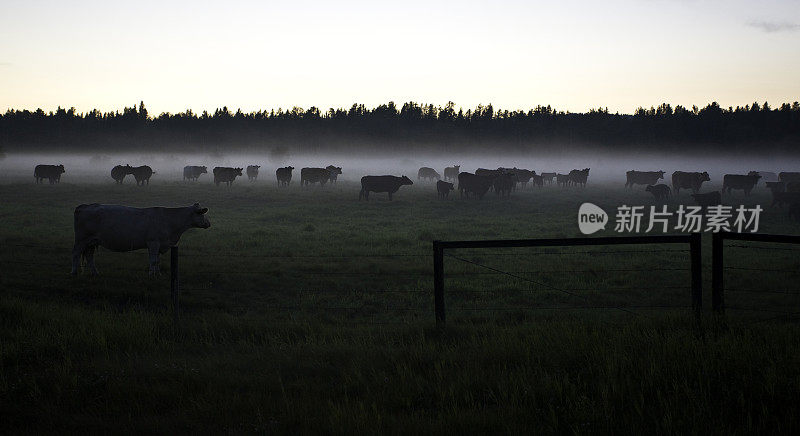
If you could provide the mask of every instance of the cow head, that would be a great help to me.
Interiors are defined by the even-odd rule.
[[[342,174],[342,170],[341,167],[336,167],[332,165],[329,166],[325,168],[330,171],[331,174]]]
[[[194,204],[194,205],[190,207],[191,211],[191,226],[198,228],[209,228],[211,225],[209,219],[204,215],[208,212],[208,208],[201,208],[198,202]]]
[[[408,177],[404,175],[401,179],[401,185],[413,185],[413,182]]]
[[[661,170],[663,171],[659,171],[658,170],[659,176],[660,174],[659,179],[663,179],[665,174],[665,171]]]
[[[448,191],[450,191],[454,190],[454,184],[449,182],[441,182],[444,183],[445,187]]]
[[[260,168],[260,165],[251,165],[247,167],[249,168],[247,169],[254,169],[256,170]]]
[[[294,169],[295,169],[294,167],[290,166],[284,168],[286,169],[290,172]]]
[[[61,164],[57,166],[57,170],[58,169],[60,173],[65,173],[65,169],[63,164]]]
[[[454,165],[453,167],[457,173],[458,172],[460,171],[460,165]]]
[[[234,168],[234,170],[237,176],[242,176],[242,172],[243,168]]]
[[[202,166],[200,167],[200,171],[201,175],[203,173],[207,173],[207,168],[206,166]]]
[[[700,181],[702,182],[706,181],[710,181],[710,177],[708,173],[709,172],[702,172],[700,175]]]

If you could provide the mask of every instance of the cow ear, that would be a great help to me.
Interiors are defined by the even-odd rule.
[[[208,208],[201,208],[199,211],[200,214],[206,214],[208,212]]]

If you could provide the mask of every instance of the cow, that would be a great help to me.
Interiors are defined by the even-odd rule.
[[[545,182],[546,181],[549,185],[552,185],[554,179],[556,179],[557,174],[554,172],[544,172],[540,174]]]
[[[454,186],[453,183],[440,180],[436,183],[438,198],[445,199],[449,197],[449,192],[454,190]]]
[[[74,222],[75,242],[72,252],[72,274],[76,276],[82,258],[86,260],[86,266],[94,276],[98,273],[94,261],[94,253],[98,245],[112,251],[123,252],[147,248],[149,252],[150,270],[151,275],[159,273],[159,254],[163,254],[178,243],[182,233],[191,228],[209,228],[211,224],[205,215],[208,210],[196,203],[192,206],[175,208],[156,207],[138,208],[116,205],[90,204],[81,204],[74,210]]]
[[[570,171],[568,175],[569,179],[569,184],[579,185],[579,184],[583,187],[585,187],[588,177],[589,172],[590,168],[586,168],[581,170],[574,169]]]
[[[276,171],[276,175],[277,181],[279,186],[284,185],[288,186],[290,184],[292,177],[292,171],[295,167],[287,166],[289,167],[278,168]]]
[[[201,174],[207,174],[207,166],[185,166],[183,170],[183,180],[197,181]]]
[[[718,191],[714,191],[707,193],[696,193],[691,195],[692,197],[699,206],[704,207],[719,205],[721,204],[721,193]]]
[[[514,187],[516,183],[516,177],[514,173],[507,172],[499,175],[493,179],[493,184],[494,190],[496,195],[503,196],[509,196]]]
[[[212,172],[213,172],[215,186],[219,186],[221,182],[222,183],[226,183],[229,188],[231,185],[238,176],[243,176],[242,172],[243,168],[221,167],[215,167]]]
[[[363,197],[367,202],[369,199],[369,193],[372,192],[380,193],[384,192],[388,193],[390,202],[394,193],[398,191],[401,186],[406,185],[413,185],[413,182],[406,176],[399,177],[388,175],[384,175],[382,176],[365,176],[361,178],[361,183],[362,187],[359,196],[359,201]]]
[[[708,172],[691,172],[675,171],[672,175],[672,187],[676,194],[679,194],[680,189],[691,189],[693,193],[697,193],[699,190],[703,182],[710,181],[710,178]]]
[[[528,182],[536,175],[535,171],[524,169],[512,168],[510,171],[514,173],[516,178],[516,182],[522,185],[523,190],[526,187]]]
[[[458,176],[458,188],[460,192],[460,197],[469,197],[470,194],[476,195],[480,200],[492,186],[493,177],[489,176],[482,176],[466,172],[461,172]]]
[[[665,201],[670,197],[671,191],[668,185],[662,184],[651,185],[653,184],[647,186],[645,190],[649,193],[650,191],[657,201]]]
[[[60,183],[61,174],[65,173],[65,169],[63,163],[58,165],[36,165],[34,171],[34,175],[36,183],[40,183],[46,178],[48,179],[50,184]]]
[[[301,177],[300,182],[301,186],[308,186],[309,184],[320,183],[320,187],[324,186],[330,179],[330,171],[324,168],[312,168],[306,167],[301,169]]]
[[[155,173],[150,166],[144,165],[143,166],[133,167],[132,169],[132,173],[135,179],[137,186],[144,186],[145,184],[149,185],[149,181],[151,177]]]
[[[558,186],[566,187],[569,183],[569,175],[561,174],[556,174],[556,182]]]
[[[258,176],[260,165],[248,165],[246,169],[246,173],[249,181],[256,181]]]
[[[745,195],[749,195],[753,188],[761,177],[758,173],[751,172],[747,175],[724,174],[722,193],[725,193],[726,189],[728,194],[730,194],[732,189],[743,190]]]
[[[342,175],[342,168],[331,165],[330,165],[325,168],[325,169],[329,171],[329,180],[331,184],[333,184],[337,183],[338,175]]]
[[[446,167],[444,170],[444,179],[445,181],[449,180],[453,180],[453,181],[457,180],[460,170],[460,165],[455,165],[451,167]]]
[[[769,182],[765,182],[765,187],[771,191],[772,193],[779,192],[786,192],[786,183],[778,181],[773,182],[767,181]]]
[[[431,180],[429,181],[437,180],[441,179],[441,175],[432,168],[426,167],[421,167],[418,171],[418,180],[422,179]]]
[[[504,169],[499,169],[491,170],[482,168],[478,168],[475,172],[474,174],[478,176],[494,178],[504,173]]]
[[[780,172],[778,176],[779,176],[780,181],[787,183],[790,182],[796,181],[800,181],[800,172]]]
[[[531,178],[531,180],[533,184],[540,188],[543,186],[544,178],[543,176],[539,175],[533,174]]]
[[[636,184],[645,185],[656,185],[659,180],[664,178],[665,171],[638,171],[632,170],[626,172],[626,181],[625,188],[632,187]]]
[[[770,207],[779,206],[777,207],[782,207],[787,204],[791,204],[795,202],[800,202],[800,192],[772,191],[773,200]]]
[[[123,165],[117,165],[112,168],[111,172],[111,176],[114,180],[116,184],[123,184],[125,176],[129,174],[133,174],[133,168],[129,165],[121,166]]]
[[[780,180],[777,174],[773,172],[765,171],[757,171],[758,174],[762,176],[761,181],[768,182],[775,182],[780,181]],[[751,173],[753,172],[755,171],[751,171]]]

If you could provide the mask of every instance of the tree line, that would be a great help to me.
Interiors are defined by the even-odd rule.
[[[664,105],[637,109],[634,114],[612,113],[601,107],[581,114],[557,110],[549,106],[538,106],[527,111],[495,110],[491,104],[463,110],[451,102],[444,106],[406,102],[399,108],[393,101],[370,109],[361,104],[321,112],[317,107],[283,109],[245,113],[240,110],[233,112],[226,107],[198,114],[190,110],[176,114],[166,113],[151,117],[143,102],[121,111],[79,113],[73,108],[48,112],[11,109],[0,115],[0,148],[9,151],[193,151],[218,152],[247,150],[254,151],[342,152],[347,151],[371,152],[416,151],[447,152],[490,150],[507,151],[558,151],[570,146],[608,151],[642,150],[681,151],[709,150],[748,151],[757,143],[760,151],[800,151],[800,103],[784,103],[774,108],[767,103],[725,108],[714,102],[702,108]]]

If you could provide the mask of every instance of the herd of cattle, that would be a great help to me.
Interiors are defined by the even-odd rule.
[[[747,174],[724,174],[722,191],[699,193],[704,182],[711,181],[708,172],[692,172],[674,171],[671,177],[671,187],[658,181],[665,178],[665,171],[627,171],[625,187],[630,188],[636,185],[646,185],[645,190],[653,195],[657,201],[665,201],[674,193],[679,194],[681,189],[692,190],[692,196],[699,205],[704,206],[720,204],[723,193],[741,189],[747,196],[762,179],[773,196],[772,206],[800,204],[800,172],[790,172],[773,173],[751,171]],[[425,167],[419,168],[417,180],[435,181],[439,198],[447,198],[450,191],[458,190],[461,197],[482,197],[492,189],[497,196],[508,196],[519,187],[523,189],[530,184],[540,188],[544,185],[571,186],[586,186],[590,168],[574,169],[566,174],[554,172],[538,172],[526,169],[501,167],[496,169],[479,168],[473,173],[460,171],[459,165],[444,168],[443,176],[433,168]],[[362,188],[358,197],[368,200],[370,192],[387,192],[390,198],[401,186],[414,184],[407,176],[364,176],[361,180]],[[331,165],[324,168],[305,167],[300,170],[300,186],[334,184],[342,173],[342,167]],[[218,186],[223,183],[229,186],[245,171],[249,181],[257,181],[260,165],[250,165],[245,168],[217,167],[212,169],[214,183]],[[126,175],[132,175],[139,186],[145,185],[156,172],[149,166],[116,165],[111,171],[111,177],[118,184],[122,184]],[[60,182],[61,175],[65,173],[64,165],[37,165],[34,170],[36,184],[48,179],[51,184]],[[206,166],[186,166],[183,170],[183,180],[197,181],[200,176],[208,173]],[[294,166],[277,168],[275,174],[278,185],[287,186],[292,182]]]

